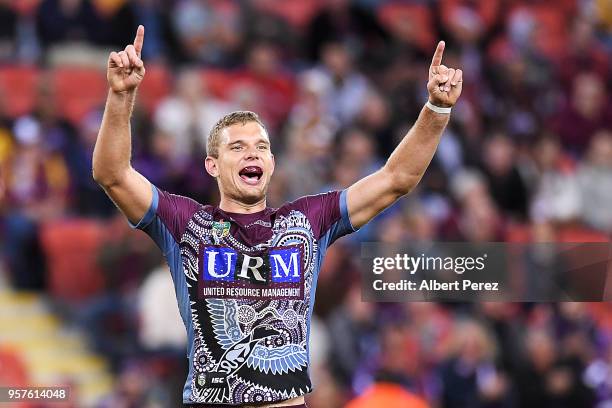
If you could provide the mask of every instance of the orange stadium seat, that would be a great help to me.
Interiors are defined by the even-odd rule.
[[[567,243],[600,242],[609,242],[611,237],[602,232],[583,227],[562,227],[557,230],[556,242]],[[511,224],[506,228],[505,237],[505,241],[515,243],[527,243],[532,242],[532,225],[526,224]]]
[[[225,71],[217,69],[204,69],[201,73],[204,84],[209,93],[214,96],[225,99],[229,96],[231,90],[234,85],[234,75]]]
[[[105,74],[102,70],[91,68],[71,67],[55,68],[52,74],[54,86],[57,96],[58,105],[63,116],[74,123],[78,123],[86,114],[97,108],[102,108],[106,98],[107,88],[107,83]]]
[[[55,297],[70,301],[79,301],[100,292],[104,282],[102,273],[97,265],[97,254],[104,235],[104,226],[95,220],[81,219],[48,222],[41,227],[41,243],[47,259],[48,267],[48,278],[50,290]]]
[[[563,228],[559,231],[558,238],[559,242],[566,242],[571,243],[580,242],[578,243],[587,242],[609,242],[611,237],[602,232],[582,227],[569,227],[567,228]]]
[[[162,65],[151,65],[147,64],[145,78],[142,84],[139,88],[139,96],[138,101],[144,107],[145,111],[149,113],[153,112],[158,104],[164,97],[168,95],[171,89],[171,77],[166,68]]]
[[[433,20],[430,10],[426,6],[418,4],[394,3],[393,2],[384,5],[378,9],[378,18],[382,25],[394,32],[399,32],[408,29],[412,32],[417,44],[423,51],[430,52],[435,40],[435,36]]]
[[[0,98],[2,98],[0,105],[6,114],[11,117],[15,117],[29,112],[34,106],[36,95],[36,88],[39,76],[39,72],[37,68],[30,66],[5,66],[0,68]]]
[[[499,11],[501,7],[501,0],[491,0],[476,2],[469,0],[441,0],[438,6],[438,9],[441,14],[443,24],[447,25],[452,23],[453,19],[457,17],[455,13],[460,7],[466,7],[477,13],[486,30],[491,29],[496,24]]]
[[[42,0],[20,0],[18,1],[12,1],[12,7],[19,13],[23,15],[31,16],[31,15],[35,14],[37,8],[39,4]]]
[[[28,376],[26,368],[17,352],[10,348],[0,346],[0,384],[4,385],[25,386],[28,382]]]
[[[279,1],[273,0],[271,1],[255,2],[255,6],[263,11],[276,15],[282,18],[290,24],[298,29],[304,29],[321,7],[323,3],[318,0],[305,1],[301,0],[289,0]]]
[[[532,5],[523,4],[512,10],[509,17],[515,13],[524,11],[530,14],[533,18],[537,26],[534,39],[536,47],[550,58],[556,59],[561,55],[567,43],[568,27],[567,20],[568,16],[564,15],[563,9],[546,5],[540,5],[536,4]]]
[[[527,243],[531,241],[531,227],[527,224],[511,224],[506,228],[505,235],[505,241],[511,243]]]
[[[612,332],[612,303],[608,302],[599,302],[595,303],[588,303],[587,306],[594,320],[598,326],[604,328],[608,333]]]
[[[10,347],[0,345],[0,386],[4,386],[25,387],[29,385],[29,376],[28,371],[18,351]],[[16,403],[8,404],[7,407],[18,408],[32,408],[35,406],[31,403],[24,402],[20,403]]]

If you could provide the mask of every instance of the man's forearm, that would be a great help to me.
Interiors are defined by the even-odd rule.
[[[96,181],[103,186],[111,186],[119,181],[130,168],[131,148],[131,141],[130,120],[135,98],[135,91],[117,92],[109,90],[101,126],[93,153],[93,176]]]
[[[107,78],[109,85],[109,90],[103,118],[93,154],[93,177],[104,190],[110,198],[132,223],[138,223],[151,207],[153,196],[153,190],[151,184],[147,179],[132,168],[130,163],[131,153],[131,142],[130,119],[135,99],[136,91],[143,79],[146,71],[143,62],[140,57],[144,39],[144,27],[139,25],[133,44],[127,45],[123,51],[110,53],[107,68]]]
[[[412,190],[420,180],[425,172],[431,161],[439,143],[442,134],[449,120],[449,114],[442,114],[434,112],[424,106],[413,126],[390,156],[385,166],[385,171],[389,174],[393,181],[394,188],[400,196],[406,194]]]

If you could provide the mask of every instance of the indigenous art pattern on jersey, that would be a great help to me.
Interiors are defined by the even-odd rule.
[[[195,215],[188,225],[181,250],[185,263],[185,273],[188,279],[190,297],[204,300],[192,305],[191,318],[196,328],[195,335],[200,345],[193,360],[194,375],[192,379],[193,396],[196,400],[211,403],[259,402],[287,399],[309,392],[310,385],[305,383],[303,388],[278,390],[260,383],[261,373],[276,376],[291,373],[305,373],[308,359],[306,341],[308,310],[317,247],[309,222],[303,214],[293,210],[288,217],[282,216],[276,219],[273,228],[273,237],[266,242],[250,247],[243,244],[230,234],[220,239],[213,232],[212,215],[202,210]],[[262,274],[263,268],[248,269],[249,264],[259,265],[252,261],[243,269],[237,259],[239,253],[244,263],[244,256],[260,260],[270,253],[271,248],[289,247],[308,249],[300,252],[298,271],[303,273],[298,278],[303,299],[283,300],[277,296],[268,296],[261,291],[271,290],[272,275],[268,257],[268,271]],[[223,271],[218,275],[227,280],[214,281],[205,279],[210,264],[214,262],[202,255],[204,248],[217,249],[212,256],[224,258]],[[204,291],[211,287],[222,289],[224,294],[205,295]],[[258,288],[258,278],[264,279]],[[247,289],[251,292],[248,296],[244,296]]]
[[[270,208],[252,215],[226,213],[216,207],[204,206],[184,197],[169,194],[154,188],[154,199],[150,211],[136,227],[143,229],[156,241],[166,256],[173,276],[180,311],[188,333],[190,369],[183,393],[183,402],[236,405],[246,403],[281,401],[309,393],[312,387],[308,372],[308,341],[316,281],[325,250],[336,238],[353,231],[348,218],[345,193],[335,192],[305,197],[276,209]]]

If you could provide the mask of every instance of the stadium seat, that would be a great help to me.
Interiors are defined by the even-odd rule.
[[[147,113],[152,113],[161,100],[170,93],[171,87],[171,77],[169,73],[163,65],[152,65],[146,64],[146,74],[142,84],[139,88],[139,92],[138,103],[141,103]]]
[[[69,67],[63,67],[54,69],[52,74],[53,82],[57,95],[57,102],[61,110],[61,114],[67,119],[76,124],[88,113],[97,108],[102,108],[107,95],[107,82],[103,71],[93,68]]]
[[[323,3],[318,0],[305,1],[301,0],[289,0],[279,1],[273,0],[271,1],[266,1],[254,2],[255,6],[261,10],[278,16],[299,30],[304,29],[321,7]]]
[[[610,242],[610,237],[604,233],[584,227],[578,227],[570,226],[559,228],[556,233],[556,242],[565,243],[603,242]],[[513,243],[527,243],[532,242],[532,225],[526,224],[511,224],[506,228],[505,237],[505,241]]]
[[[378,18],[382,25],[394,32],[400,32],[407,29],[406,24],[410,25],[410,29],[413,34],[418,46],[425,52],[430,53],[435,41],[435,30],[432,17],[431,12],[426,6],[419,4],[412,4],[391,2],[380,7],[378,11]]]
[[[505,234],[505,241],[511,243],[527,243],[531,241],[531,226],[527,224],[509,224],[506,229]]]
[[[593,316],[593,320],[598,324],[596,325],[604,329],[608,333],[612,333],[612,303],[608,302],[597,302],[589,303],[586,305],[589,310],[591,315]]]
[[[201,72],[204,85],[210,94],[218,98],[227,99],[231,93],[230,91],[234,84],[234,79],[232,74],[226,71],[217,69],[205,69]]]
[[[569,227],[560,229],[558,234],[558,238],[559,242],[576,243],[583,243],[587,242],[591,243],[600,242],[610,242],[610,236],[609,236],[602,232],[582,227]]]
[[[0,68],[0,97],[3,99],[1,105],[7,115],[11,117],[16,117],[22,115],[31,111],[34,105],[36,94],[36,89],[39,73],[37,68],[29,66],[5,66]]]
[[[512,18],[516,13],[523,12],[528,13],[534,20],[536,24],[534,42],[535,46],[549,58],[556,59],[560,57],[564,49],[567,45],[567,24],[565,16],[562,9],[552,7],[545,5],[528,5],[524,4],[517,7],[511,11],[508,18]]]
[[[438,6],[438,9],[441,14],[442,22],[445,26],[450,24],[457,18],[465,20],[460,16],[455,13],[462,8],[470,9],[476,13],[484,27],[484,30],[491,30],[498,21],[497,21],[500,9],[502,7],[501,0],[491,0],[475,2],[471,0],[441,0]]]
[[[97,254],[104,235],[104,227],[99,221],[84,219],[54,221],[43,224],[41,228],[41,243],[47,259],[48,269],[48,279],[50,291],[56,297],[68,301],[77,301],[85,299],[99,292],[104,284],[103,275],[97,265]]]
[[[29,375],[25,364],[17,350],[10,347],[0,345],[0,385],[3,386],[25,387],[29,385]],[[7,405],[13,408],[34,408],[34,403],[24,402],[7,404]]]
[[[28,382],[28,376],[26,368],[19,355],[16,351],[8,347],[2,346],[0,344],[0,384],[4,385],[25,386]]]
[[[31,16],[35,14],[39,4],[43,0],[20,0],[18,1],[12,1],[11,4],[15,11],[24,16]]]

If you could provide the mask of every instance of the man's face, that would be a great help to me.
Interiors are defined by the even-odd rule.
[[[218,150],[218,158],[208,156],[206,160],[206,169],[212,176],[217,178],[221,193],[231,199],[248,204],[254,204],[265,198],[270,179],[274,170],[274,158],[271,152],[269,138],[264,128],[256,122],[249,122],[244,125],[236,124],[222,130]]]

